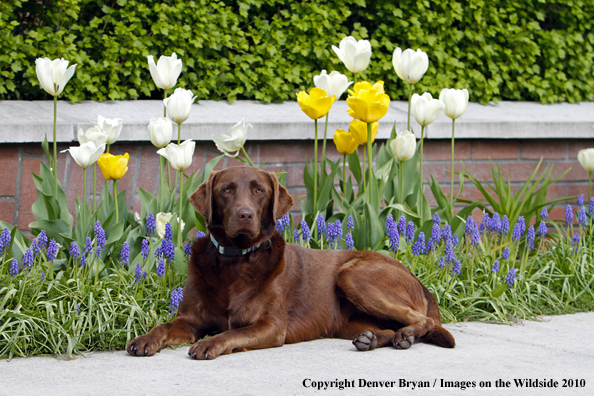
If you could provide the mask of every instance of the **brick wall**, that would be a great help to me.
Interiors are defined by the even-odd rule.
[[[519,186],[529,177],[540,157],[544,157],[544,164],[554,164],[553,177],[568,169],[572,169],[565,177],[549,189],[549,199],[574,195],[581,193],[587,196],[588,175],[576,159],[579,149],[594,147],[594,139],[584,140],[564,140],[558,139],[536,140],[457,139],[455,171],[461,170],[461,160],[474,176],[481,180],[492,180],[489,159],[501,166],[504,175],[508,174],[512,185]],[[36,198],[36,190],[31,176],[32,172],[39,173],[39,163],[45,158],[39,144],[5,144],[0,147],[0,167],[2,174],[0,181],[0,220],[19,225],[19,229],[26,231],[30,222],[34,221],[31,206]],[[313,153],[313,141],[283,141],[267,142],[250,142],[246,147],[251,159],[258,164],[265,162],[264,170],[279,172],[287,171],[287,186],[292,196],[305,195],[302,175],[305,158],[311,158]],[[129,170],[118,185],[128,192],[128,207],[135,212],[141,210],[137,192],[139,187],[157,193],[159,179],[157,150],[149,143],[134,144],[117,144],[112,147],[112,153],[119,154],[126,152],[130,154]],[[449,193],[450,140],[425,140],[424,151],[426,177],[431,173],[441,183],[445,194]],[[73,213],[74,199],[82,190],[82,170],[67,154],[59,154],[58,172],[60,181],[67,192],[69,209]],[[211,142],[197,142],[193,165],[188,171],[192,172],[202,168],[206,162],[220,154]],[[466,182],[462,197],[473,200],[481,198],[481,193]],[[327,156],[334,160],[343,157],[334,150],[334,144],[329,140]],[[227,157],[219,163],[218,169],[243,163]],[[88,200],[92,198],[92,168],[88,169],[87,181]],[[558,204],[551,217],[561,219],[564,215],[563,206]],[[97,194],[101,193],[104,181],[98,168]],[[299,214],[299,201],[293,208],[295,214]],[[431,196],[430,203],[436,204]],[[67,148],[64,144],[59,150]]]

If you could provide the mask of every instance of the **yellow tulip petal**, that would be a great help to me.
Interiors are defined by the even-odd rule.
[[[333,140],[336,146],[338,152],[344,155],[348,155],[353,153],[357,149],[358,145],[354,138],[352,134],[341,129],[337,129],[334,135]]]

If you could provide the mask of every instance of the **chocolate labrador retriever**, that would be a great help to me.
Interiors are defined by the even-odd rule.
[[[419,338],[443,347],[453,348],[455,344],[453,337],[441,324],[438,306],[434,297],[405,266],[396,260],[379,253],[369,251],[315,250],[285,243],[275,226],[277,220],[290,210],[293,200],[274,174],[250,167],[232,167],[212,174],[189,199],[196,210],[206,218],[210,234],[193,242],[189,273],[178,315],[174,321],[156,326],[149,333],[130,342],[126,351],[133,356],[152,356],[163,346],[193,342],[188,354],[194,359],[213,359],[223,354],[247,350],[281,346],[286,343],[293,343],[321,338],[350,338],[358,350],[364,351],[391,345],[399,349],[407,349]],[[220,333],[212,337],[200,339],[211,332]]]

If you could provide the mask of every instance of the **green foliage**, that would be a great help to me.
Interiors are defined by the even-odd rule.
[[[323,2],[296,2],[285,0],[197,1],[117,0],[10,0],[0,2],[0,99],[34,100],[47,98],[35,76],[35,59],[39,57],[63,58],[78,65],[74,77],[65,88],[65,97],[72,101],[158,98],[161,94],[150,79],[146,55],[161,56],[176,52],[185,64],[178,85],[190,89],[201,99],[227,100],[254,99],[266,102],[294,100],[296,91],[312,87],[312,77],[324,69],[345,72],[353,78],[330,48],[347,35],[370,40],[373,51],[370,67],[357,78],[385,81],[387,94],[393,99],[406,99],[407,89],[394,72],[391,61],[394,47],[420,48],[429,54],[430,66],[426,76],[415,87],[416,91],[436,94],[444,87],[469,88],[471,101],[530,100],[546,103],[594,100],[594,24],[594,3],[589,0],[562,0],[554,3],[530,0],[510,1],[449,1],[441,0],[388,2],[356,0],[338,0]]]

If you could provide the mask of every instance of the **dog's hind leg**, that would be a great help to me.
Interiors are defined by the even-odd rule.
[[[368,321],[354,319],[356,320],[350,320],[342,326],[337,335],[340,338],[347,339],[351,339],[353,344],[358,350],[363,351],[372,350],[376,348],[391,345],[393,339],[395,334],[395,331],[389,329],[387,330],[383,330]]]
[[[404,267],[388,261],[374,261],[354,259],[344,265],[337,276],[337,285],[344,293],[346,298],[350,301],[361,311],[380,320],[395,321],[400,323],[404,326],[388,334],[388,330],[383,330],[379,333],[373,329],[369,329],[369,333],[374,333],[377,338],[377,347],[391,344],[398,349],[408,349],[413,342],[434,329],[435,325],[434,320],[426,315],[428,303],[424,295],[423,287],[413,275]]]

